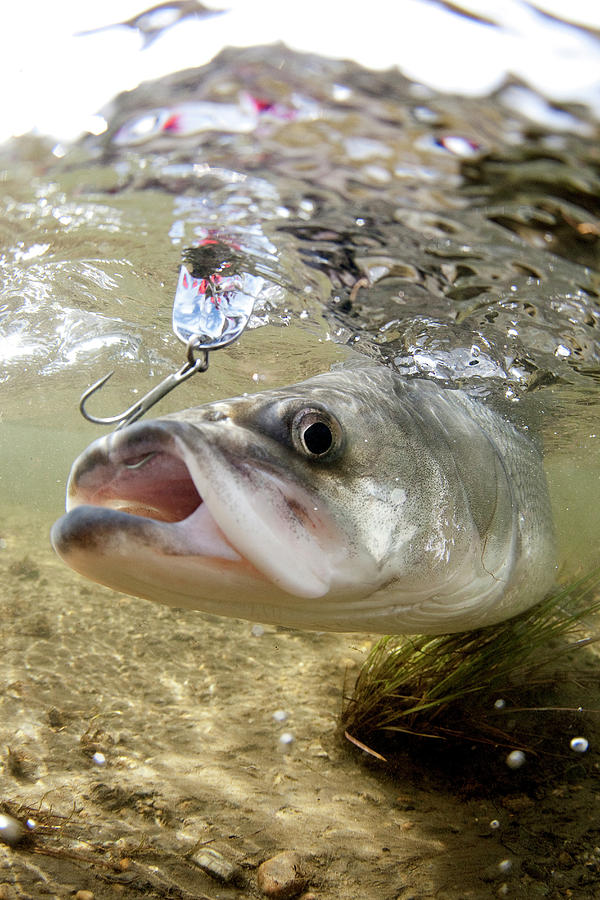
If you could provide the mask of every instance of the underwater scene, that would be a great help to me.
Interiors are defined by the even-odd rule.
[[[480,96],[445,92],[391,69],[294,50],[280,43],[223,48],[207,63],[160,76],[117,94],[101,112],[104,125],[69,142],[31,131],[0,144],[0,651],[0,900],[151,898],[198,900],[302,897],[306,900],[459,900],[502,897],[595,898],[600,893],[600,661],[598,654],[600,487],[600,161],[598,111],[587,99],[553,100],[515,74]],[[147,48],[172,21],[211,12],[188,0],[159,6],[126,22]],[[494,29],[494,19],[442,3],[454,17],[469,16]]]

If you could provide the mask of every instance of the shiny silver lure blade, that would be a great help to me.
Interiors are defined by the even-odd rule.
[[[241,279],[237,276],[228,276],[222,277],[215,275],[203,279],[192,275],[183,264],[180,271],[173,308],[172,325],[174,332],[186,345],[193,337],[195,349],[212,350],[221,348],[238,339],[246,327],[253,310],[255,298],[241,289]]]

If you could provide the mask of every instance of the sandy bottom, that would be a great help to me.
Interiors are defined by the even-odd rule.
[[[509,772],[502,748],[449,747],[431,759],[404,746],[390,767],[350,745],[338,731],[345,679],[350,686],[371,643],[365,636],[313,635],[266,627],[262,636],[253,636],[251,624],[165,608],[87,584],[54,558],[38,525],[4,518],[1,557],[0,809],[37,823],[30,836],[16,849],[0,844],[0,898],[69,898],[79,891],[92,891],[94,898],[247,898],[261,896],[256,884],[256,866],[281,850],[295,850],[306,856],[310,890],[318,900],[402,900],[426,898],[551,897],[597,898],[600,894],[600,813],[598,743],[588,729],[591,749],[580,757],[569,750],[569,734],[550,760],[532,756],[519,771]],[[193,864],[194,851],[207,845],[241,867],[236,884],[222,884]],[[273,716],[278,710],[288,714],[282,722]],[[286,731],[294,740],[279,740]]]

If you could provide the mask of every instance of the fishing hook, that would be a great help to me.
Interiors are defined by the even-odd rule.
[[[116,424],[116,430],[120,429],[142,417],[156,403],[180,384],[198,372],[205,372],[208,367],[208,350],[199,347],[201,336],[196,334],[189,339],[186,348],[187,362],[176,372],[170,374],[151,390],[122,413],[107,417],[98,417],[91,414],[85,409],[88,399],[105,385],[115,372],[110,372],[90,387],[82,394],[79,404],[80,413],[89,421],[96,424],[107,425]],[[196,357],[195,352],[201,354]]]

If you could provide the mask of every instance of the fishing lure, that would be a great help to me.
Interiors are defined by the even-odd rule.
[[[226,347],[238,339],[246,328],[254,307],[255,297],[243,289],[243,280],[240,276],[226,272],[232,264],[224,261],[209,277],[198,277],[185,266],[181,266],[173,305],[172,322],[173,333],[186,345],[186,361],[180,369],[170,374],[157,385],[124,411],[113,416],[99,417],[92,414],[86,409],[87,401],[105,385],[115,372],[110,372],[92,385],[82,394],[79,405],[80,412],[88,421],[103,425],[115,425],[118,430],[138,420],[166,395],[196,373],[206,371],[209,363],[209,352]],[[216,242],[207,238],[199,246],[212,245]]]

